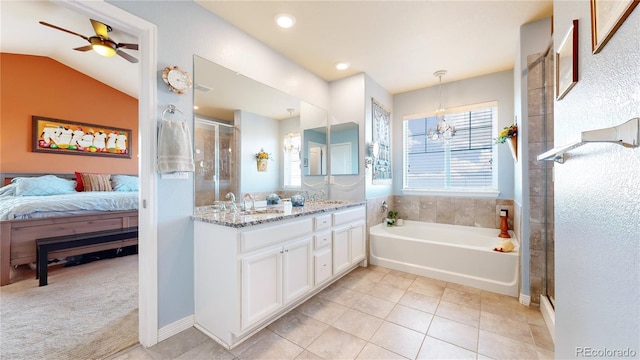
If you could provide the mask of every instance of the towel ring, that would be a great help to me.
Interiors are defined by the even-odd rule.
[[[185,121],[184,113],[180,110],[174,105],[171,104],[163,111],[162,116],[162,120],[169,120],[164,116],[168,113],[171,114],[175,114],[177,111],[180,115],[180,121]]]

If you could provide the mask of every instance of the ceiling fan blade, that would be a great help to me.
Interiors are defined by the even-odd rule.
[[[75,48],[74,49],[74,50],[81,51],[88,51],[93,49],[92,45],[88,45],[86,46]]]
[[[69,33],[80,37],[88,41],[89,41],[89,38],[85,36],[74,32],[57,26],[41,21],[39,23],[46,26],[51,27],[55,29]]]
[[[138,63],[138,59],[118,49],[117,54],[132,63]]]
[[[107,39],[109,38],[108,33],[112,30],[111,27],[105,24],[93,19],[90,19],[91,23],[96,34],[97,35]]]
[[[129,49],[134,50],[138,50],[138,44],[126,43],[118,43],[117,46],[119,48]]]

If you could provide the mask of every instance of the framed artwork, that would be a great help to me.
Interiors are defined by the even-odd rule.
[[[594,54],[600,52],[609,40],[638,4],[640,0],[618,0],[614,1],[608,0],[591,0],[591,19],[592,41],[592,49]]]
[[[391,156],[390,131],[390,112],[384,109],[382,105],[372,98],[373,129],[372,140],[372,144],[377,144],[377,155],[373,158],[372,175],[372,180],[373,184],[391,184],[392,179]]]
[[[556,99],[560,100],[568,93],[578,80],[578,20],[573,20],[573,23],[564,39],[560,45],[556,53]]]
[[[32,116],[32,130],[33,152],[110,157],[119,158],[131,158],[131,147],[130,140],[132,136],[132,130],[93,124],[36,116]]]

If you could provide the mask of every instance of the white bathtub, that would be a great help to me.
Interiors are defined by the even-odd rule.
[[[518,292],[519,247],[516,239],[512,237],[512,242],[517,246],[513,252],[503,253],[492,251],[496,244],[503,239],[498,237],[500,230],[453,225],[409,221],[405,220],[403,226],[388,227],[383,223],[370,228],[371,264],[464,285],[516,297]]]

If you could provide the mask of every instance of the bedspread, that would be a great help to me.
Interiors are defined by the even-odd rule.
[[[76,192],[78,193],[41,196],[0,196],[0,220],[8,220],[34,218],[93,212],[138,210],[138,192]]]

